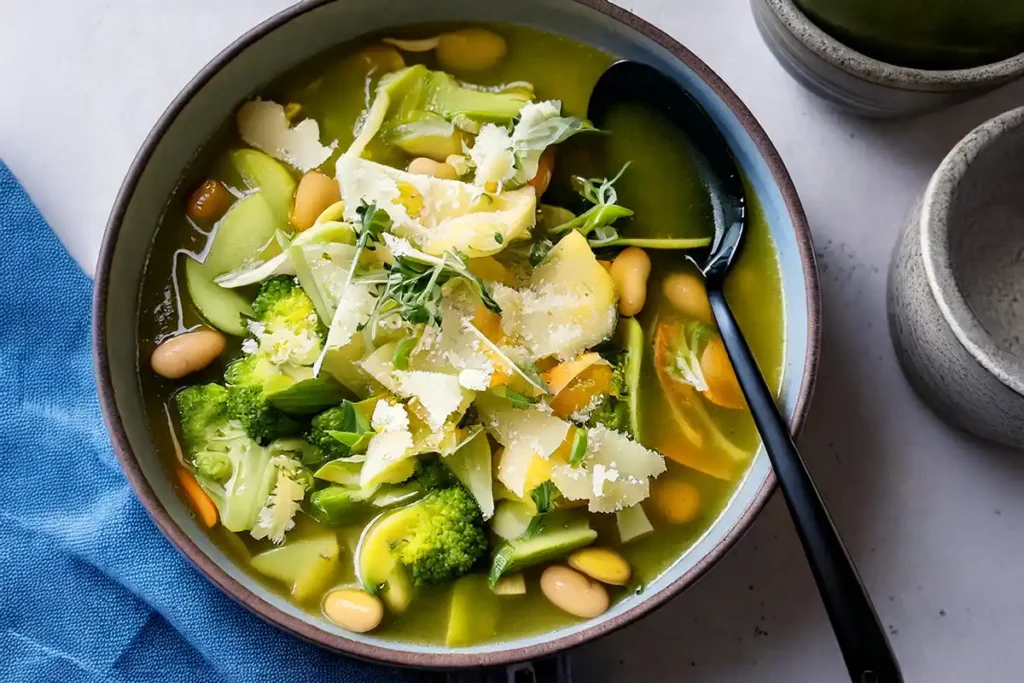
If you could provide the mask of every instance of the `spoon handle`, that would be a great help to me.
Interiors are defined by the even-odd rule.
[[[725,346],[785,498],[851,677],[853,683],[902,683],[902,677],[894,655],[868,595],[795,446],[786,424],[728,305],[720,287],[712,287],[709,282],[708,297]]]

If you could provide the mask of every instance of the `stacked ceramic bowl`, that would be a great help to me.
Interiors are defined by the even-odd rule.
[[[971,97],[1024,76],[1024,2],[1009,0],[936,0],[927,3],[920,0],[751,0],[756,23],[769,48],[787,71],[810,91],[856,114],[875,117],[892,117],[918,113]]]
[[[894,251],[889,276],[889,322],[895,349],[906,375],[921,397],[946,421],[982,437],[1024,449],[1024,234],[1021,230],[1024,202],[1020,189],[1024,173],[1024,107],[984,122],[953,148],[932,177]],[[994,0],[751,0],[755,21],[769,49],[795,79],[813,93],[851,113],[871,117],[895,117],[919,113],[971,97],[1024,76],[1024,1]]]

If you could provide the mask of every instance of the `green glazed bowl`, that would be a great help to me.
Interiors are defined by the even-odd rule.
[[[971,68],[1000,61],[1024,52],[1024,1],[1014,0],[796,0],[796,5],[813,21],[842,42],[873,58],[896,65],[925,69],[940,70]]]
[[[811,92],[849,112],[867,117],[888,118],[917,114],[968,99],[1024,76],[1024,0],[750,0],[755,22],[768,48],[792,77]]]

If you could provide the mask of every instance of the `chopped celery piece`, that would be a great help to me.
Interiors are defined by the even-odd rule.
[[[295,247],[300,257],[305,254],[299,246],[333,242],[352,245],[355,241],[354,232],[350,224],[334,221],[316,224],[293,239],[287,238],[279,229],[275,234],[275,239],[283,252],[260,264],[223,274],[215,278],[215,282],[222,287],[235,288],[254,284],[276,275],[296,275],[298,266],[290,250]],[[315,296],[307,285],[302,284],[308,295]],[[318,314],[322,313],[319,306]]]
[[[481,429],[477,434],[464,443],[452,454],[443,458],[443,462],[469,491],[473,496],[480,508],[484,521],[494,516],[495,508],[493,493],[493,481],[491,449],[485,432]]]
[[[356,461],[346,458],[339,458],[328,462],[322,465],[314,474],[315,478],[330,482],[344,486],[358,487],[359,483],[359,475],[362,465],[362,461]]]
[[[228,334],[243,337],[249,335],[245,322],[245,318],[252,318],[254,314],[249,301],[234,290],[225,289],[214,283],[206,267],[190,257],[186,257],[185,266],[187,287],[192,301],[204,319],[214,327]]]
[[[318,377],[311,377],[298,381],[283,389],[267,394],[267,400],[275,407],[289,414],[313,414],[339,404],[351,395],[342,384],[329,375],[322,375]]]
[[[517,539],[525,533],[536,513],[534,507],[526,503],[509,500],[501,500],[497,505],[494,515],[491,521],[491,527],[495,534],[506,540]]]
[[[506,596],[525,595],[527,591],[525,576],[520,573],[502,577],[492,588],[495,595]]]
[[[412,113],[409,117],[387,124],[382,131],[380,139],[415,157],[427,157],[443,163],[449,155],[462,154],[463,138],[458,129],[449,121],[439,114],[421,111]]]
[[[402,84],[391,90],[391,113],[397,113],[396,119],[405,119],[411,112],[423,111],[435,113],[450,121],[463,130],[475,133],[483,123],[491,123],[509,125],[525,103],[530,102],[530,94],[514,91],[500,93],[483,91],[462,86],[455,78],[443,72],[428,70],[423,64],[407,67],[405,74],[398,72],[393,77]],[[385,78],[380,85],[385,87]]]
[[[455,582],[452,594],[446,638],[446,647],[464,647],[488,640],[497,634],[497,624],[500,611],[500,603],[488,585],[487,579],[483,575],[475,574],[462,577]]]
[[[370,500],[371,504],[379,508],[389,508],[410,503],[422,497],[425,493],[424,488],[415,482],[410,484],[394,485],[385,484],[381,486]]]
[[[300,603],[317,597],[327,586],[339,567],[339,545],[335,534],[310,520],[304,520],[295,536],[288,539],[285,544],[255,555],[251,561],[251,566],[258,571],[289,586],[293,597]]]
[[[616,512],[616,521],[621,543],[626,543],[649,533],[654,530],[640,503]]]
[[[597,537],[597,532],[590,528],[589,521],[586,517],[573,516],[557,518],[553,512],[546,521],[544,529],[538,534],[525,539],[506,540],[494,554],[489,578],[492,586],[505,575],[532,566],[560,558],[581,547],[591,544]]]
[[[250,189],[260,191],[274,212],[280,225],[287,227],[296,188],[296,181],[286,167],[265,153],[250,149],[240,149],[232,152],[230,156],[231,164],[242,177],[245,183]]]
[[[415,589],[406,571],[397,565],[389,575],[380,593],[381,597],[391,612],[397,614],[403,613],[412,601],[415,595]]]
[[[341,524],[352,521],[365,508],[360,489],[337,485],[333,485],[313,493],[309,502],[322,514],[325,521],[332,524]]]

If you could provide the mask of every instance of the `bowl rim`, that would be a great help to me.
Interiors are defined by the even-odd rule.
[[[793,0],[750,0],[764,2],[791,34],[806,48],[830,65],[864,81],[896,88],[929,92],[942,92],[989,88],[1008,82],[1024,75],[1024,52],[998,61],[973,67],[947,70],[934,70],[900,66],[873,58],[841,42],[826,32],[797,7]]]
[[[144,140],[118,192],[105,229],[95,273],[92,332],[94,366],[101,408],[115,453],[128,480],[157,527],[186,558],[218,588],[259,617],[289,633],[327,649],[383,664],[439,669],[509,665],[550,656],[601,637],[643,617],[675,597],[713,567],[749,528],[775,491],[777,480],[771,468],[750,502],[720,541],[686,573],[622,614],[563,637],[513,649],[480,653],[423,653],[359,642],[331,633],[288,614],[263,599],[216,564],[173,520],[146,479],[132,450],[116,404],[107,347],[106,313],[111,265],[124,216],[138,182],[160,140],[184,107],[214,74],[252,44],[297,17],[336,0],[307,0],[282,10],[243,34],[206,64],[175,97]],[[665,32],[628,11],[603,0],[571,0],[637,32],[661,46],[700,78],[735,116],[762,156],[782,197],[793,227],[805,284],[807,338],[802,379],[789,428],[795,434],[800,430],[806,417],[818,370],[821,338],[821,304],[818,274],[810,229],[798,193],[778,151],[752,113],[724,81],[699,58]]]
[[[958,142],[943,160],[931,178],[925,190],[921,205],[919,237],[926,280],[942,316],[961,345],[981,366],[1003,384],[1019,395],[1024,396],[1024,360],[1000,347],[974,313],[959,287],[949,248],[949,228],[959,188],[977,158],[998,146],[1007,134],[1024,128],[1024,106],[999,115],[979,125]]]

